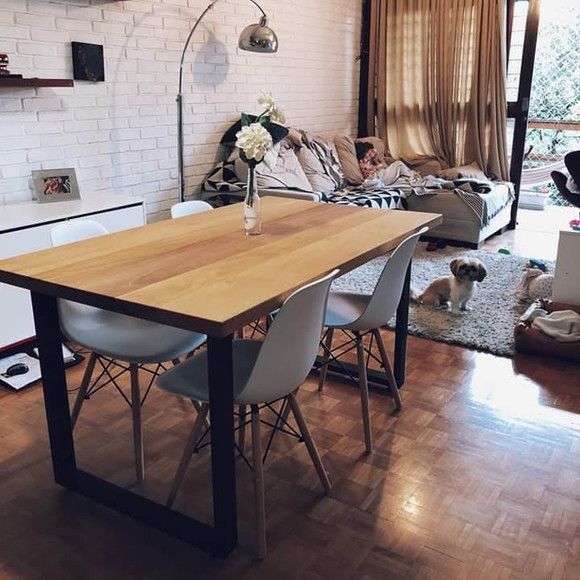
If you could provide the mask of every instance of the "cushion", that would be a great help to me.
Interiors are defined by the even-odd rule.
[[[384,141],[378,137],[372,136],[354,139],[348,136],[340,135],[336,135],[334,142],[343,171],[349,184],[354,185],[359,185],[363,183],[367,177],[371,176],[377,171],[372,168],[384,163],[391,164],[394,160],[387,154]],[[376,153],[369,153],[367,158],[364,159],[362,169],[360,163],[370,149],[374,149]]]
[[[209,174],[204,183],[204,189],[207,191],[227,193],[239,192],[244,190],[245,184],[241,182],[236,172],[235,163],[235,158],[232,156],[231,158],[221,163]]]
[[[256,166],[256,170],[257,184],[259,189],[270,188],[280,188],[297,189],[310,192],[314,191],[302,168],[294,151],[292,143],[289,139],[284,139],[270,149],[263,161]],[[243,181],[247,181],[248,168],[246,163],[241,160],[238,155],[235,165],[237,175]]]
[[[488,180],[488,178],[478,165],[475,163],[472,164],[441,170],[436,175],[445,179],[454,180],[460,178],[464,178],[484,180]]]
[[[327,175],[324,166],[318,156],[312,150],[304,146],[302,146],[296,149],[296,154],[299,162],[313,190],[322,193],[329,193],[336,190],[336,184],[334,180]]]
[[[422,161],[416,165],[411,166],[413,170],[417,171],[421,176],[426,176],[430,175],[435,176],[439,174],[442,170],[442,167],[439,161],[435,159],[423,162]]]
[[[307,132],[308,131],[301,131],[303,147],[310,150],[313,155],[317,157],[323,170],[323,173],[334,185],[332,190],[340,189],[344,187],[348,184],[344,174],[337,154],[332,144],[328,140],[321,136],[314,136]]]
[[[342,135],[336,135],[334,142],[340,163],[345,177],[349,184],[354,185],[361,185],[364,180],[357,157],[354,139],[348,136]]]

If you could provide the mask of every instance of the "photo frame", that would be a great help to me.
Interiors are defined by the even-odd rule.
[[[104,53],[103,46],[95,44],[76,42],[72,42],[73,76],[74,80],[82,80],[94,82],[101,82],[105,81]]]
[[[80,194],[76,174],[74,168],[66,168],[62,169],[38,170],[32,172],[36,193],[36,198],[38,203],[46,203],[75,200],[80,198]]]

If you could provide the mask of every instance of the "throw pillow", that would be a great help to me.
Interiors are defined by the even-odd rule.
[[[485,173],[481,169],[476,162],[468,165],[460,166],[439,171],[437,175],[445,179],[452,180],[464,178],[467,179],[476,179],[485,181],[489,179]]]
[[[322,193],[330,193],[335,191],[336,187],[336,182],[327,175],[324,167],[318,156],[309,148],[305,146],[301,146],[296,151],[297,158],[313,190]]]
[[[334,190],[341,189],[348,185],[336,151],[333,145],[321,136],[312,136],[303,131],[302,134],[305,146],[309,147],[318,158],[324,169],[325,173],[334,184]]]
[[[337,135],[334,141],[341,167],[346,179],[349,184],[357,186],[363,184],[364,178],[361,172],[356,153],[355,142],[351,137],[343,135]]]
[[[263,161],[256,166],[256,173],[258,189],[296,189],[309,192],[313,191],[312,187],[301,166],[295,153],[291,142],[287,138],[283,140],[270,149]],[[239,178],[243,181],[247,181],[248,165],[239,159],[236,163],[236,172]]]

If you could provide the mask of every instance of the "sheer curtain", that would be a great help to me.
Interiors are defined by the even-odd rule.
[[[487,174],[508,179],[506,122],[504,0],[372,0],[371,19],[369,98],[376,99],[376,107],[369,107],[368,129],[371,134],[376,131],[384,139],[392,156],[414,162],[425,157],[437,157],[444,165],[453,166],[476,162]]]

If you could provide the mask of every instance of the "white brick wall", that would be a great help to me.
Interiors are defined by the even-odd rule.
[[[72,78],[70,41],[91,42],[105,45],[106,83],[76,82],[74,89],[0,89],[0,206],[30,199],[32,194],[31,170],[75,166],[82,192],[111,191],[145,197],[150,220],[160,219],[177,199],[175,99],[179,58],[188,30],[209,0],[126,0],[118,2],[98,0],[0,0],[0,52],[10,53],[11,70],[27,76]],[[245,25],[258,20],[258,13],[248,0],[221,0],[194,37],[185,72],[185,136],[188,191],[196,192],[216,158],[220,136],[242,111],[258,111],[255,101],[261,90],[271,90],[286,113],[290,124],[324,133],[355,132],[358,88],[358,54],[362,0],[265,0],[261,1],[280,40],[280,49],[277,55],[256,55],[237,50],[237,38]]]

